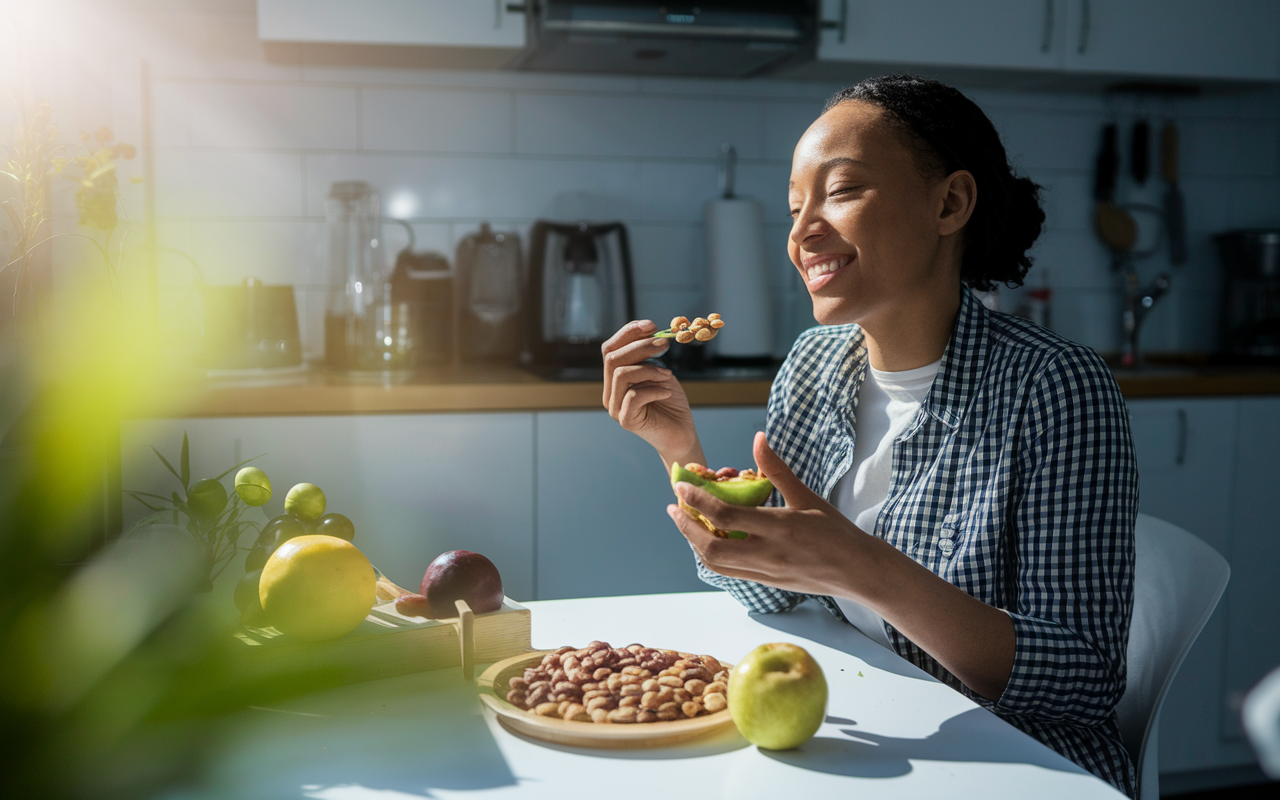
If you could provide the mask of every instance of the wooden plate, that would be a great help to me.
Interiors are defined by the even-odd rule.
[[[709,715],[679,720],[628,724],[599,724],[588,722],[572,722],[561,719],[535,715],[506,701],[510,678],[522,675],[525,669],[538,663],[549,651],[534,651],[495,663],[478,678],[481,702],[494,712],[502,725],[513,732],[555,744],[612,749],[645,748],[675,745],[732,728],[733,722],[727,709]],[[733,665],[721,663],[725,668],[731,670]]]

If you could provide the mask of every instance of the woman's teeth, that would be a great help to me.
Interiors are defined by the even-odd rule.
[[[806,272],[807,281],[812,281],[819,277],[836,271],[847,263],[847,259],[834,259],[821,262],[808,266]]]

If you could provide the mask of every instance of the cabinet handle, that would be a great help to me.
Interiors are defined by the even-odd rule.
[[[834,21],[822,20],[819,25],[821,29],[837,31],[837,40],[840,44],[845,42],[847,22],[847,0],[841,0],[840,5],[840,12],[838,21]]]
[[[1185,464],[1187,452],[1188,440],[1188,421],[1186,409],[1180,408],[1177,411],[1177,419],[1178,435],[1175,453],[1175,465],[1180,466]]]
[[[1081,0],[1081,17],[1077,52],[1082,55],[1086,53],[1091,29],[1091,4],[1090,0]]]
[[[1041,52],[1047,53],[1051,50],[1055,19],[1054,6],[1054,0],[1045,0],[1045,5],[1044,22],[1042,31]]]

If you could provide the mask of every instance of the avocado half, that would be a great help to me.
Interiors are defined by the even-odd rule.
[[[713,496],[727,503],[744,506],[759,506],[767,500],[774,487],[766,477],[750,478],[735,477],[716,480],[708,480],[695,472],[673,462],[671,469],[671,479],[673,487],[677,482],[687,482],[703,489]],[[720,529],[698,511],[680,500],[679,505],[684,511],[696,519],[714,535],[724,538],[744,539],[749,535],[745,532]]]

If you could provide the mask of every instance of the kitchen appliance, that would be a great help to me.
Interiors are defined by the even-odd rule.
[[[479,230],[462,238],[456,252],[455,330],[454,343],[455,362],[515,363],[520,354],[524,335],[523,270],[520,239],[515,233],[493,231],[486,221]]]
[[[268,285],[250,276],[237,286],[205,285],[200,287],[202,303],[202,363],[205,368],[217,370],[266,369],[301,365],[302,355],[293,285]]]
[[[528,47],[514,66],[529,70],[693,76],[746,77],[814,57],[817,39],[817,0],[709,0],[693,3],[661,3],[638,0],[543,0],[525,4]]]
[[[408,369],[414,370],[446,363],[451,360],[453,335],[453,274],[445,257],[439,253],[414,251],[415,239],[411,225],[401,220],[394,220],[406,228],[410,243],[398,254],[389,281],[392,312],[404,315],[407,332],[405,361]]]
[[[386,282],[378,248],[380,235],[379,198],[377,192],[365,182],[350,181],[333,183],[326,203],[329,240],[329,271],[330,285],[325,314],[325,364],[332,370],[376,369],[395,360],[390,351],[373,347],[375,333],[382,333],[381,342],[396,322],[393,308],[374,309],[375,304],[384,296]]]
[[[705,223],[709,285],[709,310],[720,314],[728,322],[711,346],[718,362],[739,364],[767,363],[771,360],[774,343],[774,316],[770,300],[771,293],[762,206],[754,200],[735,196],[734,179],[736,152],[731,145],[723,145],[721,169],[721,197],[707,202],[705,209]]]
[[[563,223],[539,221],[533,225],[530,255],[530,286],[533,299],[528,336],[533,369],[541,374],[561,380],[595,380],[603,368],[600,348],[606,338],[635,316],[633,280],[627,233],[623,223]]]
[[[1230,231],[1214,237],[1225,278],[1223,287],[1220,326],[1220,355],[1226,360],[1235,362],[1280,364],[1280,228]]]

